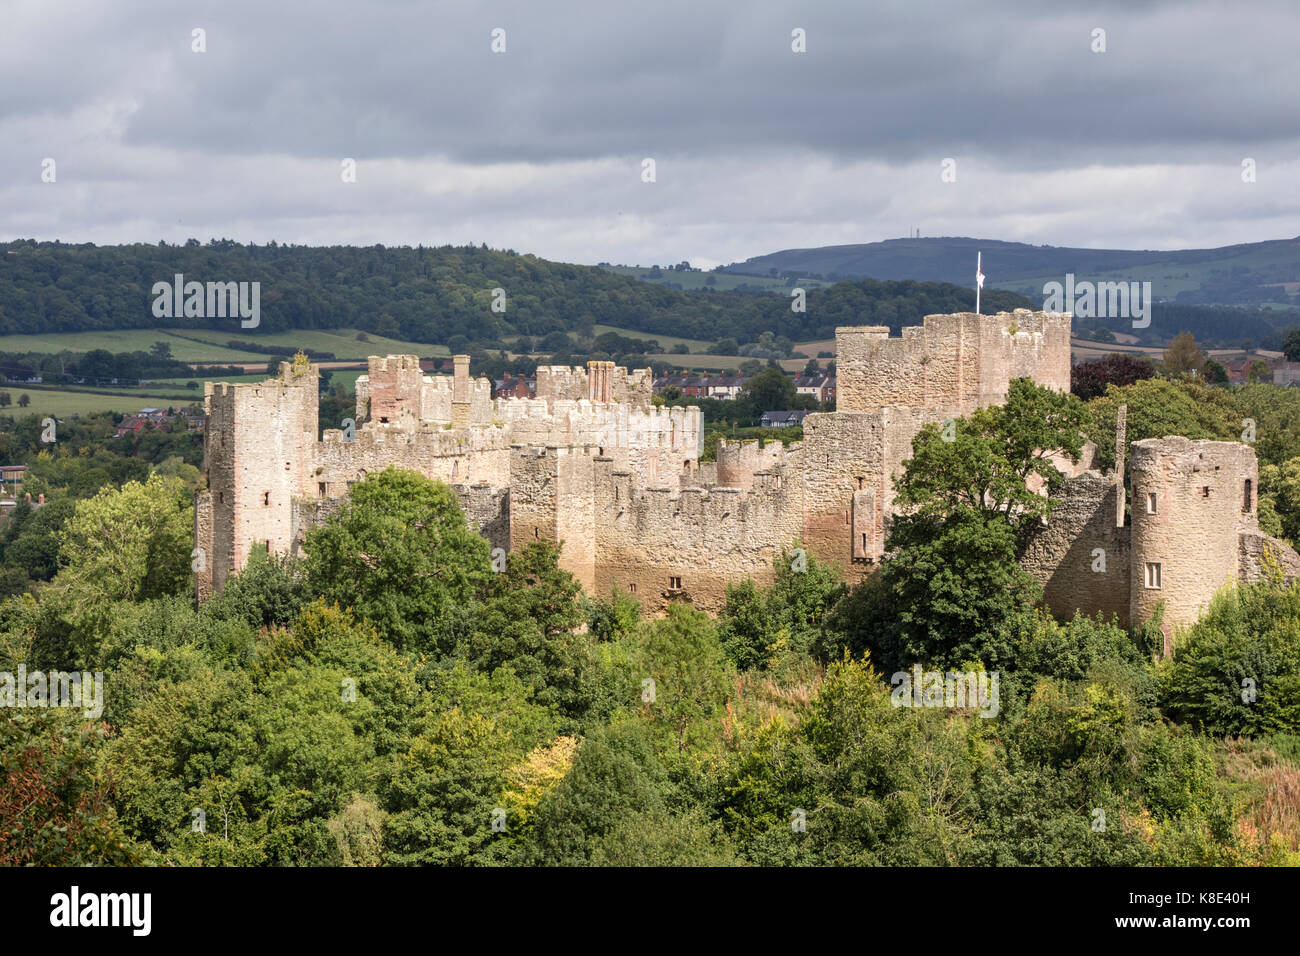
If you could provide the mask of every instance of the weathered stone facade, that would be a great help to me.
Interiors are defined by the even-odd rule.
[[[1132,442],[1129,494],[1123,483],[1124,455],[1117,455],[1117,469],[1107,476],[1091,469],[1068,478],[1048,521],[1029,546],[1022,565],[1044,585],[1044,602],[1056,613],[1065,617],[1077,610],[1116,616],[1123,625],[1135,625],[1150,620],[1160,608],[1165,655],[1170,654],[1177,629],[1195,621],[1220,590],[1230,583],[1258,581],[1273,568],[1288,581],[1300,576],[1300,556],[1283,542],[1258,531],[1258,471],[1255,450],[1242,443],[1192,440],[1176,436]],[[1126,449],[1121,415],[1118,449]]]
[[[1012,313],[935,315],[893,339],[883,327],[837,328],[838,412],[807,415],[802,443],[719,442],[716,462],[699,463],[703,424],[698,407],[654,407],[650,370],[629,371],[606,362],[538,369],[536,398],[494,398],[489,380],[471,378],[468,357],[456,355],[452,377],[424,375],[415,356],[370,357],[368,373],[357,380],[356,421],[317,437],[317,370],[303,363],[281,363],[279,377],[257,385],[207,385],[206,487],[196,501],[196,540],[208,559],[195,578],[200,599],[220,589],[259,542],[278,552],[298,549],[308,529],[334,511],[354,482],[388,466],[401,466],[451,485],[473,525],[498,548],[517,549],[536,539],[563,543],[561,562],[591,592],[625,591],[656,612],[677,599],[717,611],[730,584],[748,577],[766,584],[779,551],[801,546],[855,580],[872,572],[882,555],[893,504],[893,483],[920,428],[1004,400],[1011,380],[1021,376],[1058,391],[1070,388],[1070,315],[1018,310]],[[1025,558],[1025,566],[1044,583],[1047,604],[1060,613],[1105,611],[1133,621],[1148,616],[1163,598],[1168,626],[1191,620],[1222,581],[1257,573],[1268,543],[1259,544],[1253,504],[1244,511],[1241,488],[1256,485],[1254,453],[1246,446],[1169,439],[1134,443],[1134,492],[1158,495],[1165,509],[1125,524],[1124,481],[1089,470],[1091,459],[1060,465],[1069,477],[1061,503]],[[1141,576],[1147,563],[1160,563],[1169,585],[1147,589]],[[1105,572],[1091,571],[1095,549],[1105,552]],[[1116,442],[1122,477],[1125,442]]]

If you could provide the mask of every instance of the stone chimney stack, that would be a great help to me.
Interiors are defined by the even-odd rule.
[[[610,361],[590,361],[588,365],[588,397],[591,402],[609,403],[612,399],[612,386],[614,363]]]
[[[453,403],[468,403],[470,399],[470,384],[469,373],[470,357],[466,355],[454,355]]]
[[[452,427],[467,427],[470,421],[470,378],[469,374],[470,356],[463,354],[453,356],[454,368],[452,410]]]

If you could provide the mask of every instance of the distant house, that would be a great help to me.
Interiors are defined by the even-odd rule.
[[[826,372],[816,372],[795,377],[796,394],[812,396],[819,403],[834,401],[835,395],[835,376]]]
[[[656,382],[656,389],[661,391],[668,388],[677,388],[683,396],[694,397],[701,397],[704,393],[704,378],[700,376],[684,375],[664,376]]]
[[[125,416],[116,428],[116,437],[123,437],[129,434],[136,434],[147,426],[169,431],[168,422],[171,417],[165,409],[154,407],[143,408],[136,413]]]
[[[713,376],[705,380],[705,388],[707,397],[723,400],[734,400],[740,395],[745,383],[745,379],[739,376]]]
[[[690,397],[713,398],[719,400],[733,400],[738,398],[747,380],[739,376],[715,376],[677,375],[663,377],[656,382],[656,389],[660,391],[669,387],[676,387],[683,396]]]
[[[494,397],[499,398],[535,398],[535,382],[526,379],[521,376],[513,379],[510,373],[506,373],[505,377],[494,381]]]
[[[120,438],[130,434],[138,433],[144,427],[147,421],[138,414],[126,415],[117,426],[115,436]]]
[[[809,412],[803,410],[797,411],[781,410],[779,411],[771,411],[763,413],[760,419],[761,428],[782,428],[800,425]]]

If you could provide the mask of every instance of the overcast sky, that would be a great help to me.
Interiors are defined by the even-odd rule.
[[[1205,247],[1300,235],[1300,3],[1125,0],[1084,3],[851,0],[787,3],[764,0],[407,0],[219,0],[0,0],[0,237],[106,243],[222,237],[254,242],[426,244],[482,242],[563,261],[718,264],[783,249],[922,235],[973,236],[1059,245],[1137,248]],[[1245,158],[1256,160],[1256,182],[1241,181]],[[806,53],[792,52],[794,29],[806,31]],[[942,182],[942,162],[956,160],[956,182]],[[341,181],[346,158],[356,160],[356,182]],[[206,52],[192,52],[195,28],[205,30]],[[641,181],[645,158],[655,160],[655,182]],[[1092,52],[1096,28],[1105,29],[1105,53]],[[490,49],[497,28],[505,30],[505,53]],[[55,183],[41,181],[46,159],[54,159]]]

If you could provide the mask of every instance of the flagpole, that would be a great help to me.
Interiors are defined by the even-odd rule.
[[[977,251],[977,277],[976,300],[976,314],[980,314],[980,294],[981,284],[980,280],[982,271],[981,267],[982,261],[982,254]]]

